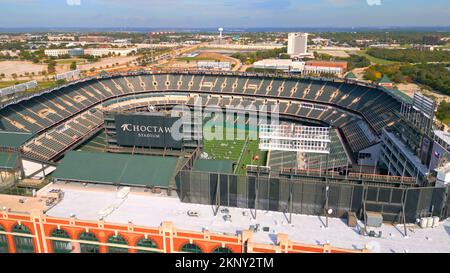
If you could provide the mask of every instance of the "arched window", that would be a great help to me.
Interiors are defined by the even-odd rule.
[[[26,226],[22,225],[16,225],[15,227],[14,225],[12,232],[15,233],[31,234],[31,232]]]
[[[155,242],[151,240],[147,239],[141,239],[137,244],[138,247],[141,247],[153,249],[157,249],[157,246]],[[158,253],[157,251],[145,250],[137,250],[137,253]]]
[[[0,234],[0,253],[9,253],[7,238],[5,234]],[[4,227],[0,225],[0,232],[4,232],[6,230],[3,228]]]
[[[71,242],[54,239],[52,240],[53,252],[56,253],[70,253],[72,250],[72,244]],[[68,233],[64,230],[60,229],[56,229],[51,233],[51,237],[58,238],[66,239],[70,239],[70,237]]]
[[[109,246],[108,248],[108,252],[111,253],[128,253],[128,247],[127,249],[128,244],[127,242],[122,236],[118,235],[116,236],[111,236],[108,241],[109,244],[122,245],[123,245],[123,247]]]
[[[218,247],[214,249],[212,253],[232,253],[234,252],[230,249],[226,247]]]
[[[80,252],[83,253],[99,253],[99,245],[95,244],[85,243],[80,243]],[[80,235],[79,240],[85,241],[98,242],[99,242],[95,234],[89,232],[85,232]]]
[[[201,249],[200,248],[200,247],[195,244],[188,244],[190,243],[183,245],[180,251],[182,252],[195,253],[202,253]]]
[[[15,244],[16,252],[17,253],[34,253],[35,251],[34,249],[33,238],[31,237],[22,236],[18,235],[14,235],[13,238]],[[16,225],[12,230],[13,233],[27,234],[31,235],[30,231],[26,226],[22,225]]]

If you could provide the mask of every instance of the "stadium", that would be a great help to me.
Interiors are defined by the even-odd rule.
[[[71,82],[64,86],[27,96],[9,97],[1,102],[0,117],[1,188],[3,193],[34,196],[25,199],[11,194],[4,205],[0,220],[0,252],[221,252],[288,253],[321,252],[329,253],[370,251],[367,244],[378,238],[370,231],[370,222],[382,219],[383,223],[402,224],[405,236],[417,219],[432,218],[436,226],[434,230],[415,230],[414,235],[421,244],[411,245],[399,238],[390,238],[377,251],[427,251],[442,243],[441,250],[448,250],[447,230],[437,224],[450,216],[449,186],[437,186],[429,171],[433,148],[432,142],[426,150],[422,144],[428,132],[408,120],[405,110],[414,106],[415,101],[394,90],[349,79],[337,79],[240,73],[137,71],[125,74],[106,74]],[[292,149],[292,138],[283,133],[275,148],[263,149],[262,122],[251,123],[252,114],[261,119],[260,113],[250,113],[247,109],[276,109],[282,128],[321,128],[327,132],[326,153],[310,141],[317,141],[317,133],[302,133],[311,150]],[[173,109],[182,106],[194,113],[188,121],[181,122],[182,138],[176,141],[163,131],[179,119],[169,116]],[[409,164],[410,154],[403,155],[396,140],[409,133],[409,146],[414,146],[424,153],[428,163]],[[241,132],[244,138],[223,140],[207,139],[202,135],[212,127],[221,129],[220,134]],[[194,107],[199,107],[206,113],[232,109],[236,113],[221,120],[216,114],[195,115]],[[380,235],[398,233],[398,226],[385,225],[377,230]],[[341,220],[353,216],[359,224],[357,229],[351,229]],[[433,244],[425,239],[425,235],[435,237]],[[145,134],[133,132],[133,128],[142,128]],[[265,138],[271,146],[273,134]],[[332,234],[340,234],[342,239],[334,238]],[[366,231],[371,236],[359,236]]]

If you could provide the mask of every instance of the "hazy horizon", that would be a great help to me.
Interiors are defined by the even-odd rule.
[[[126,1],[118,0],[0,0],[0,9],[2,13],[0,20],[0,29],[11,28],[150,28],[160,29],[174,28],[214,28],[220,26],[228,28],[361,28],[409,28],[432,27],[450,27],[450,6],[447,0],[434,0],[430,1],[414,0],[318,0],[314,1],[300,0],[225,0],[221,1],[207,0],[130,0]]]
[[[398,27],[394,26],[386,27],[311,27],[262,27],[252,28],[230,27],[224,26],[224,33],[248,33],[265,32],[269,33],[280,32],[307,32],[311,33],[332,32],[437,32],[450,32],[450,26],[420,27],[422,26],[412,27]],[[182,33],[216,33],[218,28],[216,27],[195,28],[183,27],[128,27],[14,27],[6,28],[0,27],[0,33],[41,33],[52,32],[56,33],[60,32],[75,33],[112,32],[122,32],[139,33],[163,31],[170,31]]]

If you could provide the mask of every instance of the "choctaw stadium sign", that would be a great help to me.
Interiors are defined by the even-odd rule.
[[[182,149],[182,141],[175,140],[172,136],[172,125],[180,118],[144,113],[143,113],[129,115],[121,114],[115,116],[115,121],[117,136],[117,144],[121,146],[131,146],[155,148],[163,148]]]

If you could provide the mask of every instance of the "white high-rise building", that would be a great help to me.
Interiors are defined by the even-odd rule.
[[[288,36],[288,51],[287,53],[292,56],[299,55],[303,55],[307,54],[308,33],[289,33]]]

